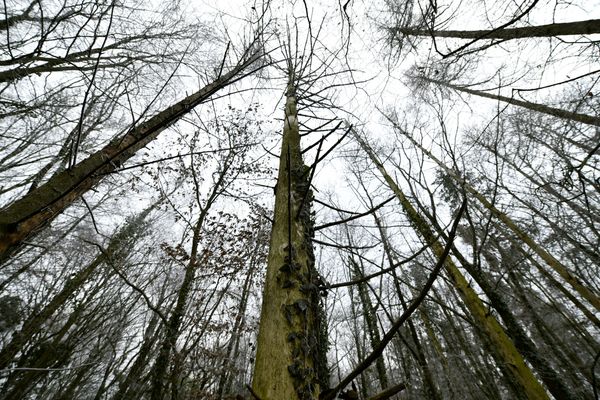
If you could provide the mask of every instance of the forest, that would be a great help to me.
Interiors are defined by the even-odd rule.
[[[0,399],[295,400],[513,400],[598,400],[600,391],[600,0],[234,0],[157,1],[127,0],[2,0],[0,16]]]

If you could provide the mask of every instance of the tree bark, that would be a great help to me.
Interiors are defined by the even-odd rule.
[[[164,130],[192,109],[206,100],[216,92],[239,79],[240,74],[257,58],[252,56],[195,93],[167,108],[145,122],[133,127],[123,136],[112,141],[102,149],[93,154],[70,169],[61,172],[55,175],[47,182],[0,211],[0,264],[6,260],[26,239],[31,237],[83,194],[98,184],[104,176],[113,172],[139,150],[153,140]]]
[[[313,233],[310,217],[310,204],[312,200],[308,179],[307,169],[303,163],[300,142],[294,72],[290,66],[286,98],[282,146],[275,198],[275,206],[259,330],[252,388],[260,400],[310,400],[317,399],[321,390],[317,374],[319,353],[318,298],[311,237]]]
[[[543,25],[513,28],[507,28],[496,30],[474,30],[470,31],[458,30],[436,30],[418,29],[407,27],[394,28],[395,31],[405,35],[416,36],[433,36],[437,38],[479,39],[502,39],[507,40],[525,38],[562,36],[573,35],[586,35],[600,33],[600,19],[571,22],[547,24]]]

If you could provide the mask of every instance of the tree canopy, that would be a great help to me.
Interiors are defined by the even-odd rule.
[[[595,399],[600,391],[600,105],[600,1],[406,0],[319,2],[278,0],[192,3],[127,0],[5,0],[0,15],[0,399],[251,399],[255,400],[410,399]]]

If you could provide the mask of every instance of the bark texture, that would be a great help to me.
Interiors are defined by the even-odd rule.
[[[208,85],[177,103],[169,107],[143,123],[133,127],[123,136],[112,141],[103,148],[71,168],[55,175],[47,182],[0,211],[0,264],[4,261],[27,239],[36,233],[88,190],[98,184],[104,176],[113,172],[138,151],[152,141],[165,129],[177,121],[182,116],[207,99],[214,93],[232,83],[256,58],[251,57],[249,61],[240,64]]]
[[[253,390],[261,400],[310,400],[318,398],[323,378],[319,372],[323,367],[320,361],[320,349],[319,298],[311,239],[313,230],[310,214],[311,194],[308,179],[308,168],[303,163],[301,152],[296,100],[292,74],[286,97],[282,147],[276,192],[275,207],[260,322],[253,382]]]

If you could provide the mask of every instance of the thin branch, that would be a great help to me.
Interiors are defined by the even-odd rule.
[[[20,367],[4,369],[0,369],[0,373],[15,371],[41,371],[45,372],[58,371],[62,371],[71,370],[75,369],[89,366],[99,364],[99,362],[92,363],[87,363],[70,367],[56,368],[46,368],[24,367]]]
[[[310,187],[316,170],[316,161],[311,170],[311,173],[308,180],[306,189],[298,209],[296,216],[296,220],[298,219],[304,207],[307,198],[310,191]],[[321,151],[323,140],[319,142],[319,144],[316,155],[315,160],[319,160],[319,156]]]
[[[102,246],[97,243],[83,239],[82,240],[87,243],[96,246],[102,253],[106,259],[106,263],[112,267],[115,272],[125,283],[142,296],[150,309],[158,315],[166,326],[168,326],[168,320],[160,310],[155,306],[153,304],[150,299],[142,289],[138,287],[134,284],[115,266],[110,257]]]
[[[322,288],[324,289],[331,289],[355,285],[369,281],[371,279],[392,271],[400,266],[410,262],[417,258],[421,254],[430,247],[430,244],[426,244],[416,252],[407,258],[394,264],[391,266],[380,270],[376,272],[351,281],[344,282],[332,284],[328,284]]]
[[[362,213],[354,215],[345,219],[332,222],[317,226],[313,229],[316,231],[327,228],[333,226],[345,223],[371,214],[379,209],[392,200],[396,198],[394,195],[380,204]]]
[[[332,390],[326,393],[320,400],[333,400],[335,396],[341,389],[345,387],[372,364],[383,352],[385,348],[390,342],[404,323],[417,309],[428,293],[444,265],[452,246],[460,220],[467,206],[467,201],[465,197],[452,226],[451,231],[448,236],[448,241],[440,258],[418,296],[414,299],[406,310],[392,326],[382,339],[380,343],[367,357]]]
[[[341,209],[324,202],[319,200],[315,198],[313,201],[335,211],[336,211],[348,214],[360,214],[357,212],[355,212]]]

